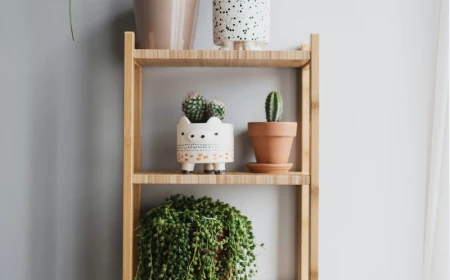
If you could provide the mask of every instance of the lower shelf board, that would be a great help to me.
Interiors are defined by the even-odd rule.
[[[198,173],[188,174],[184,174],[175,171],[173,172],[138,172],[133,175],[133,183],[136,184],[217,184],[240,185],[310,185],[310,175],[300,172],[291,172],[283,174],[268,174],[244,172],[228,172],[221,175]]]

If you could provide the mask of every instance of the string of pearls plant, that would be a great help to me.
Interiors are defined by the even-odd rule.
[[[173,280],[196,279],[227,280],[232,279],[246,280],[253,279],[257,272],[255,251],[257,246],[263,247],[265,244],[255,244],[254,239],[252,224],[240,211],[226,203],[206,197],[198,198],[175,195],[167,199],[165,203],[151,210],[143,216],[140,226],[140,248],[138,272],[137,273],[136,280],[161,279]]]

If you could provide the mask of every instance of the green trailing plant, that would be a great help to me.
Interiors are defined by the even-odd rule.
[[[185,98],[182,103],[182,110],[186,116],[191,122],[196,123],[200,123],[205,122],[207,115],[206,108],[207,110],[207,103],[205,99],[202,95],[199,94],[194,92],[190,92]]]
[[[167,199],[165,203],[149,211],[142,217],[140,227],[139,262],[136,280],[172,279],[201,279],[216,280],[253,279],[257,272],[255,251],[257,246],[263,247],[265,244],[255,244],[254,239],[252,224],[240,211],[226,203],[206,197],[197,199],[177,194]]]
[[[282,96],[280,93],[273,91],[267,96],[265,104],[266,116],[267,121],[270,122],[280,122],[283,111],[283,101]]]
[[[214,100],[209,102],[208,101],[207,108],[208,118],[215,117],[219,118],[221,120],[224,118],[226,110],[226,107],[224,103],[220,101],[216,100]]]
[[[69,0],[69,17],[70,29],[73,42],[74,40],[74,34],[72,20],[72,2],[73,1]]]
[[[218,100],[208,101],[201,95],[195,92],[190,92],[184,99],[182,103],[182,110],[186,117],[193,123],[203,123],[207,122],[210,117],[217,117],[222,120],[224,118],[226,111],[226,107],[224,103]]]

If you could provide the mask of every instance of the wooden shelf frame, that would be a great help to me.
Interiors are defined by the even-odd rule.
[[[214,50],[160,50],[138,49],[134,51],[134,59],[136,63],[141,66],[150,66],[157,67],[161,66],[195,67],[267,67],[290,68],[299,68],[309,62],[310,58],[310,52],[303,50],[273,51],[256,51]]]
[[[319,202],[319,34],[310,34],[310,44],[305,44],[297,51],[229,51],[207,50],[145,50],[135,49],[135,36],[133,32],[125,32],[124,65],[124,131],[123,156],[123,280],[133,280],[137,269],[137,253],[138,229],[141,207],[141,184],[217,184],[276,185],[297,185],[296,247],[297,280],[318,280]],[[176,172],[142,172],[141,167],[141,150],[142,70],[144,66],[209,67],[260,67],[297,68],[298,82],[297,90],[298,98],[298,156],[301,172],[291,172],[287,174],[257,174],[241,172],[237,173],[230,172],[224,175],[209,175],[201,174],[183,175]]]
[[[222,175],[206,174],[202,173],[188,174],[183,174],[180,172],[141,172],[133,174],[133,184],[203,184],[238,185],[310,185],[310,176],[301,172],[290,172],[287,174],[261,174],[245,172],[228,172]]]

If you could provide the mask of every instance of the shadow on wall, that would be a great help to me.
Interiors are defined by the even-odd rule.
[[[69,54],[49,48],[46,52],[54,51],[55,62],[77,60],[73,63],[57,64],[44,59],[39,59],[33,64],[32,83],[37,92],[33,96],[30,113],[32,128],[32,139],[29,139],[29,147],[32,152],[30,164],[32,186],[30,186],[31,199],[28,238],[30,246],[28,257],[30,279],[40,280],[61,279],[71,280],[86,279],[118,279],[121,274],[121,257],[122,239],[121,235],[122,167],[121,153],[122,149],[123,73],[123,33],[134,29],[134,18],[132,9],[119,14],[110,22],[103,25],[92,25],[89,30],[82,31],[89,35],[77,38],[74,54]],[[53,74],[56,69],[59,73]]]
[[[235,154],[241,156],[241,159],[246,159],[246,160],[237,160],[234,164],[234,166],[236,170],[240,170],[247,171],[246,162],[248,158],[249,159],[251,159],[247,161],[256,161],[254,157],[252,144],[251,143],[247,130],[243,130],[245,131],[235,131]]]
[[[110,25],[110,34],[109,32],[110,40],[110,46],[112,47],[114,59],[122,65],[123,65],[124,51],[124,32],[129,31],[135,31],[135,23],[134,14],[133,10],[131,10],[118,15],[113,19]]]
[[[27,262],[31,266],[29,272],[33,279],[54,279],[55,272],[56,250],[54,242],[56,239],[56,203],[57,181],[57,153],[55,148],[57,145],[57,100],[53,94],[57,91],[52,82],[49,75],[45,76],[45,71],[38,71],[34,81],[36,93],[32,98],[31,120],[32,128],[32,137],[30,140],[29,150],[32,151],[29,169],[31,172],[31,181],[33,184],[30,188],[30,206],[28,235],[31,239]]]
[[[121,275],[122,221],[122,157],[115,157],[117,163],[112,165],[104,160],[105,153],[122,154],[123,108],[123,71],[124,31],[134,31],[134,19],[133,10],[116,15],[110,23],[102,28],[90,32],[88,48],[85,52],[86,56],[86,65],[83,79],[86,83],[85,88],[84,104],[86,111],[83,128],[86,136],[85,157],[87,184],[83,186],[83,196],[86,200],[79,205],[84,205],[83,214],[80,218],[80,224],[77,244],[84,244],[77,257],[77,261],[84,271],[85,275],[79,275],[78,279],[114,279]],[[112,82],[106,86],[103,82],[105,78],[99,79],[97,77],[104,74],[108,65],[113,65],[118,79],[105,79]],[[111,137],[117,139],[114,143],[121,144],[109,146],[106,142]],[[111,130],[105,132],[104,125],[111,125],[114,135],[107,135]],[[116,180],[104,180],[113,174],[117,174]],[[96,41],[105,42],[103,46]],[[107,194],[113,190],[113,195]],[[114,105],[113,109],[108,104]],[[117,100],[111,104],[111,100]],[[106,72],[111,74],[111,70]],[[111,83],[114,87],[110,87]]]

